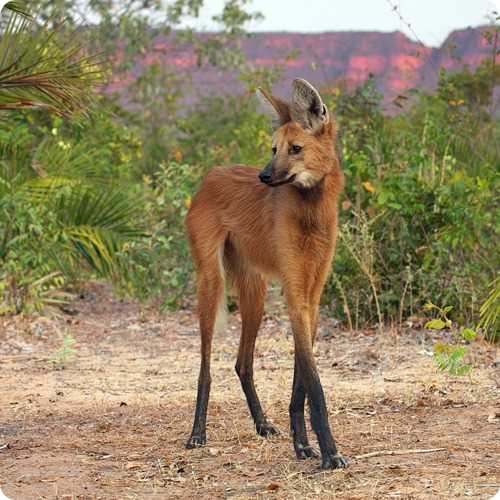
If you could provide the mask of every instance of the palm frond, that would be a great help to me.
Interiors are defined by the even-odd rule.
[[[102,276],[112,276],[117,269],[118,263],[117,256],[126,243],[145,236],[144,231],[137,225],[140,215],[141,200],[132,200],[126,193],[119,189],[96,191],[83,187],[75,189],[68,195],[61,195],[57,203],[56,212],[60,229],[60,239],[70,247],[74,261],[83,260],[93,270]]]
[[[102,76],[101,64],[97,56],[85,56],[74,32],[70,34],[64,32],[62,25],[49,30],[46,26],[40,27],[30,18],[18,12],[18,7],[10,14],[0,42],[0,110],[13,110],[27,108],[43,108],[62,115],[68,115],[76,112],[85,114],[93,98],[92,89]],[[19,6],[18,1],[14,7]]]
[[[65,227],[64,230],[65,235],[70,241],[79,257],[83,258],[89,266],[101,276],[111,276],[114,267],[113,256],[119,251],[119,240],[113,232],[104,230],[100,228],[82,225],[73,227]]]
[[[26,3],[27,2],[15,0],[17,1],[10,1],[6,3],[6,4],[3,8],[15,13],[16,13],[26,18],[31,19],[31,16],[28,11]]]
[[[499,325],[500,309],[500,278],[496,278],[492,283],[490,293],[488,297],[481,307],[480,310],[480,321],[479,326],[485,330],[487,339],[496,340],[500,339]]]
[[[11,135],[6,138],[15,144],[10,147],[0,149],[0,198],[3,191],[9,187],[17,189],[31,201],[46,202],[57,197],[58,193],[64,189],[68,190],[81,186],[99,189],[107,189],[117,184],[117,178],[106,173],[106,156],[86,143],[71,144],[54,137],[43,140],[36,146],[23,143],[23,137],[18,140]],[[34,153],[25,154],[26,149],[30,150],[34,149]],[[3,137],[0,133],[0,143]]]
[[[32,169],[37,172],[39,176],[52,176],[67,177],[73,179],[83,179],[97,183],[105,183],[111,179],[105,179],[103,164],[102,153],[98,152],[89,145],[83,142],[75,144],[67,144],[63,141],[52,137],[41,142],[34,153],[31,165]]]
[[[61,189],[70,189],[78,187],[82,184],[80,180],[67,177],[58,177],[54,176],[48,177],[41,176],[43,177],[36,177],[25,181],[22,186],[22,190],[25,194],[28,200],[36,202],[45,202],[50,201],[51,197],[56,196]]]
[[[86,225],[115,230],[125,237],[137,237],[143,234],[142,231],[135,229],[130,222],[140,220],[141,199],[132,200],[124,190],[117,188],[106,190],[93,190],[84,188],[80,190],[74,190],[70,195],[61,197],[56,208],[59,223],[67,226],[76,225]]]

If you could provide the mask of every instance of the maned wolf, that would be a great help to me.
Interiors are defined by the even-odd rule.
[[[201,364],[193,429],[186,446],[192,448],[206,443],[206,419],[210,385],[210,362],[213,331],[225,307],[225,280],[238,292],[242,323],[242,330],[236,368],[258,433],[264,437],[279,432],[267,419],[260,404],[253,382],[253,359],[255,342],[263,314],[267,279],[278,279],[282,284],[289,311],[295,346],[295,367],[291,400],[289,408],[294,448],[298,458],[317,457],[317,452],[309,445],[304,418],[304,403],[306,394],[309,402],[312,427],[318,438],[324,470],[345,467],[347,462],[338,452],[330,430],[324,395],[313,356],[313,347],[318,321],[320,296],[332,262],[337,234],[338,199],[343,186],[343,179],[335,149],[335,125],[317,90],[305,80],[295,79],[292,86],[292,100],[288,103],[259,89],[259,94],[273,115],[272,159],[261,172],[249,166],[215,167],[206,176],[198,193],[194,196],[186,221],[187,231],[197,271],[197,291],[201,340]]]

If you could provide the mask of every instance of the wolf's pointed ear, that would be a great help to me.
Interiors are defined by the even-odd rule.
[[[303,79],[298,78],[293,80],[292,89],[292,102],[290,108],[290,112],[292,120],[298,122],[302,127],[315,133],[320,131],[330,120],[329,113],[318,92],[310,83]]]
[[[259,87],[256,92],[256,94],[266,113],[272,117],[272,125],[274,129],[278,128],[291,120],[289,105],[284,101],[271,95],[271,94]]]

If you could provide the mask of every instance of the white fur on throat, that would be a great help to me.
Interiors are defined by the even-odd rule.
[[[308,171],[307,170],[303,170],[296,174],[296,177],[292,183],[297,184],[305,188],[307,188],[311,187],[316,183],[316,179],[314,175]]]

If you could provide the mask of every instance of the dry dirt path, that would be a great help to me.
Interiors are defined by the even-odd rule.
[[[94,499],[161,498],[352,498],[491,498],[500,487],[500,419],[493,417],[500,409],[500,376],[496,349],[487,345],[476,345],[472,354],[475,367],[471,380],[438,374],[429,354],[432,344],[425,332],[386,333],[338,331],[325,319],[317,346],[317,359],[329,407],[330,418],[340,449],[351,461],[347,470],[320,472],[317,460],[296,461],[288,434],[288,406],[293,368],[292,343],[286,320],[267,316],[257,345],[256,384],[264,407],[271,420],[283,430],[282,436],[267,441],[255,434],[233,366],[237,347],[239,320],[234,314],[227,332],[217,336],[214,343],[212,395],[209,409],[208,446],[190,452],[183,448],[191,427],[198,367],[198,338],[194,313],[185,311],[157,316],[152,313],[141,314],[136,305],[99,295],[76,304],[79,315],[52,320],[41,318],[0,318],[0,488],[11,499],[58,498]],[[59,371],[47,362],[61,344],[65,330],[75,338],[76,355]],[[352,458],[358,455],[387,450],[397,450],[445,448],[434,453]]]

